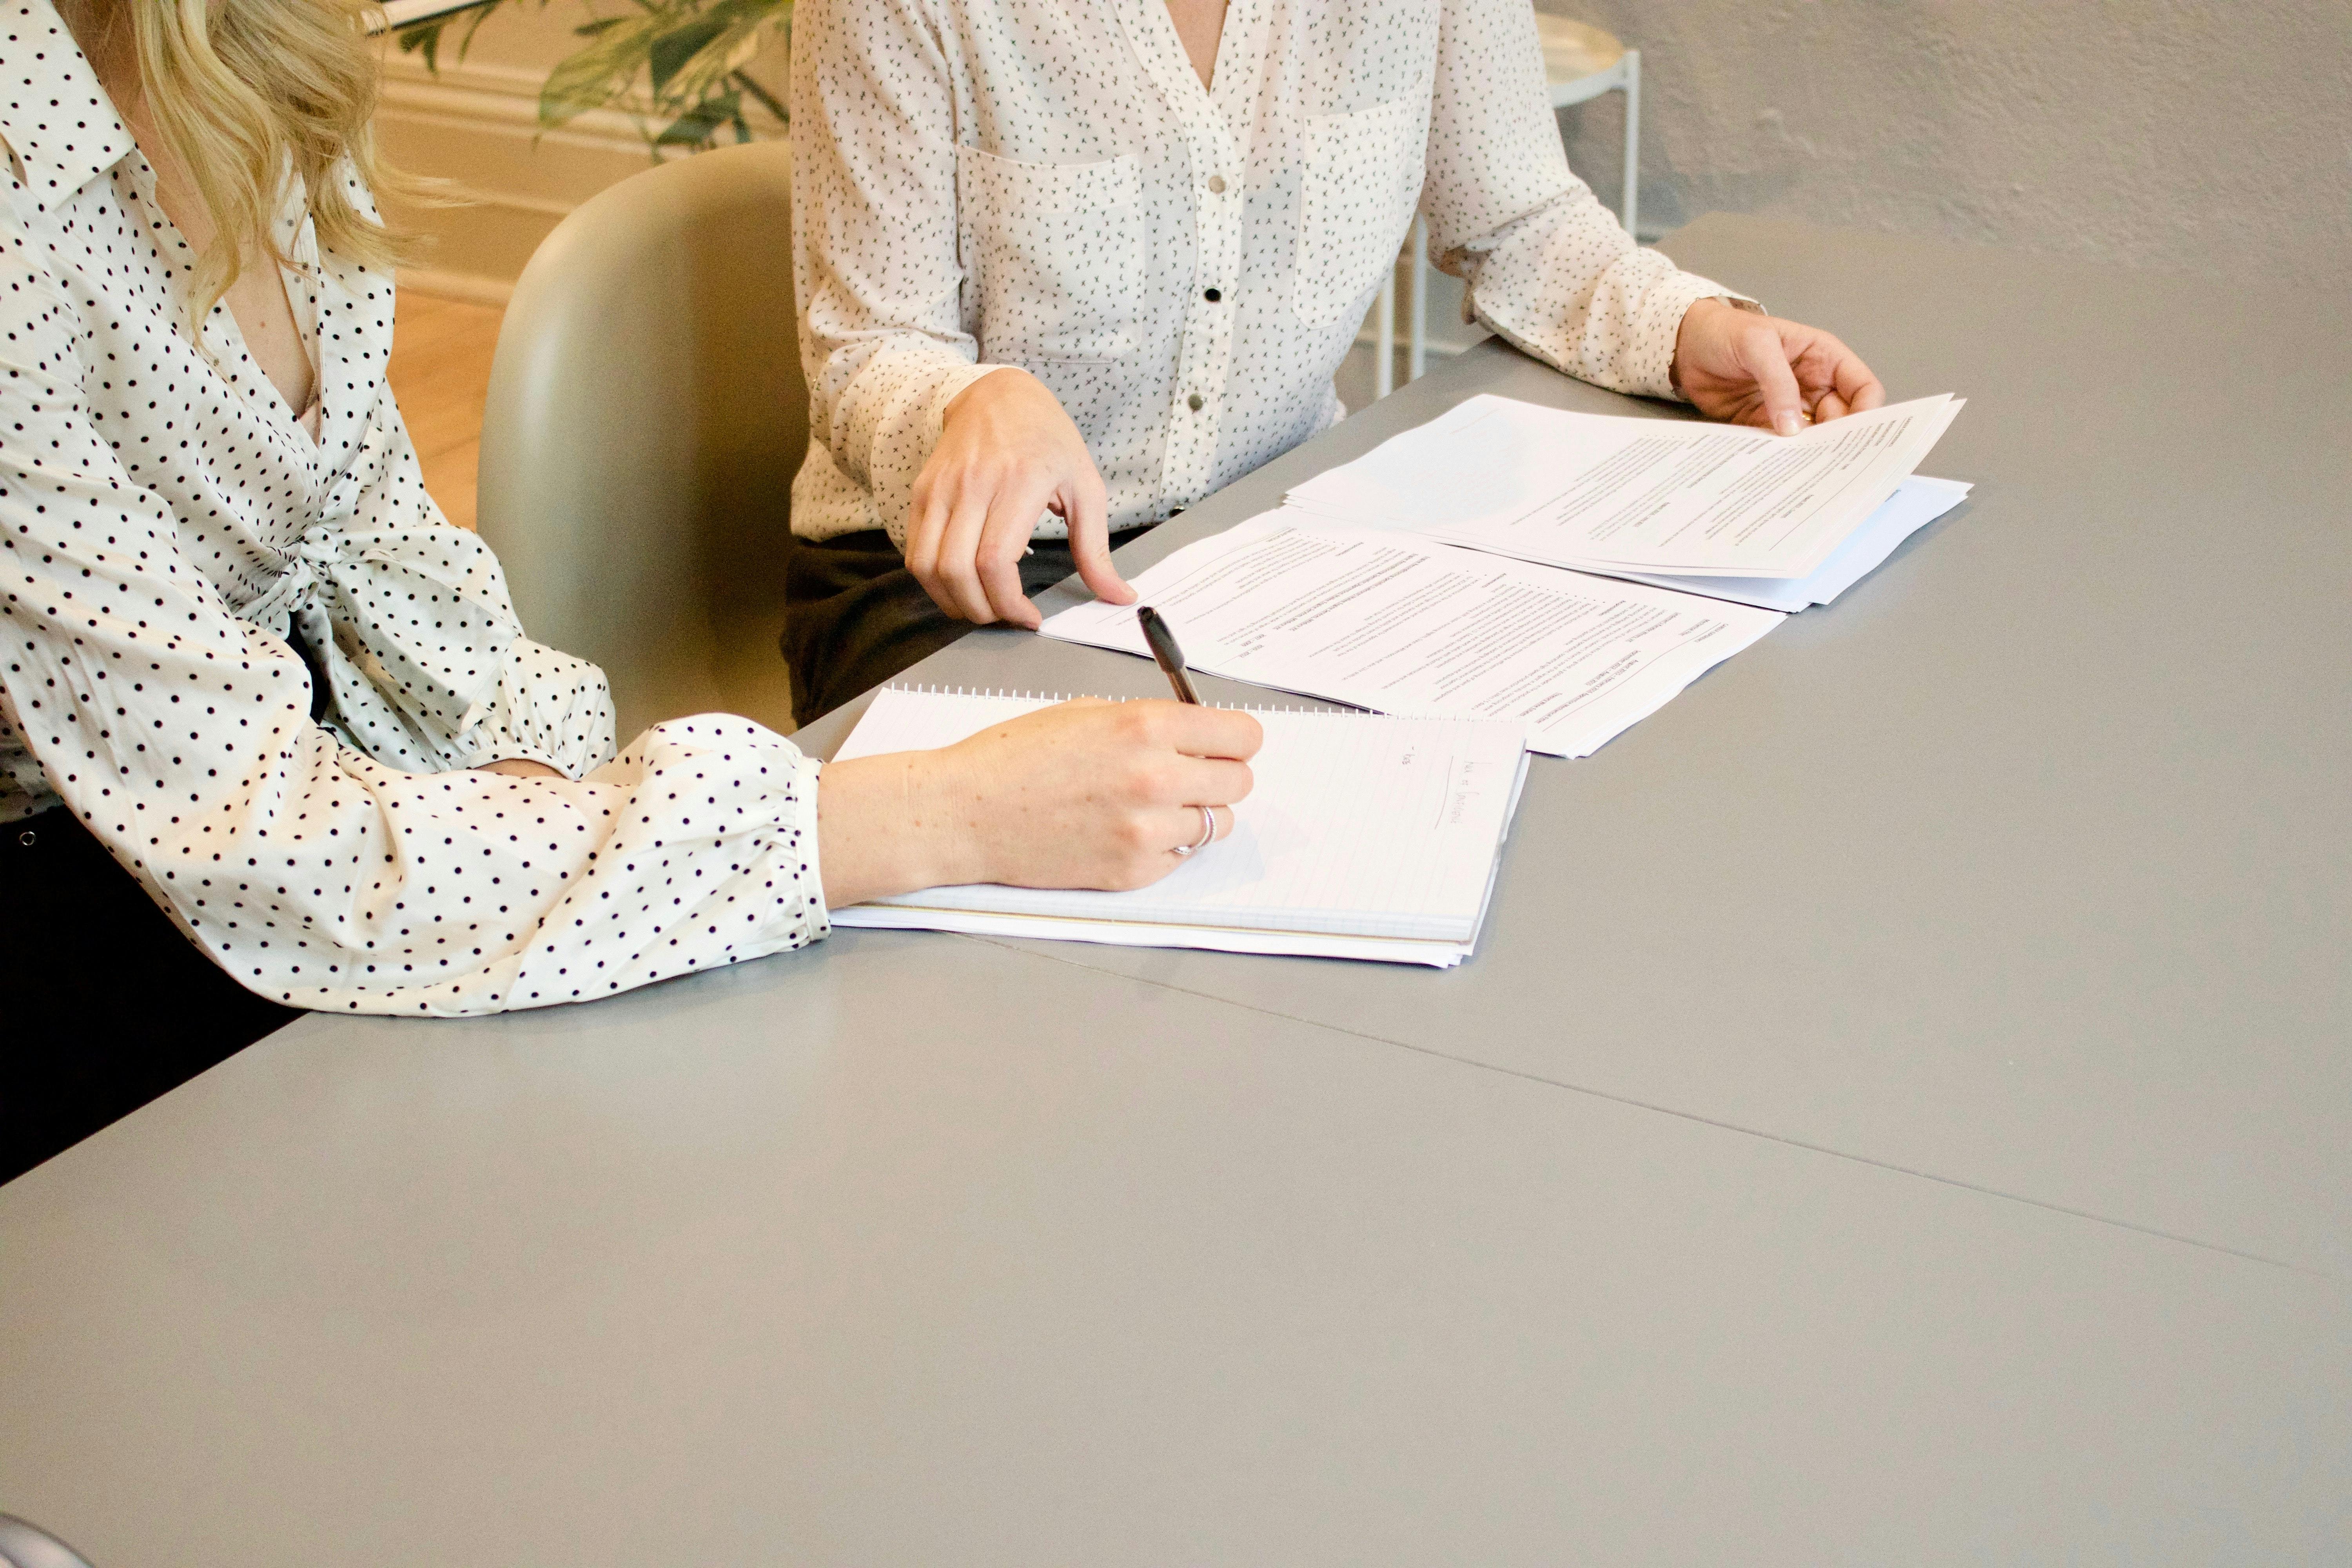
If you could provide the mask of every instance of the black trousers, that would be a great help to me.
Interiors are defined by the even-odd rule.
[[[935,605],[908,570],[886,532],[876,529],[814,542],[793,538],[786,545],[787,619],[780,645],[790,669],[795,720],[803,725],[897,675],[972,629],[970,624],[949,617]],[[1024,592],[1034,596],[1075,572],[1072,552],[1066,542],[1038,541],[1019,564]],[[1111,535],[1114,549],[1144,531],[1137,528]]]
[[[129,873],[64,809],[58,808],[0,826],[0,1182],[10,1180],[301,1015],[246,990],[179,931]]]

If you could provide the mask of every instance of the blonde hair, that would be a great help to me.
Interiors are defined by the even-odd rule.
[[[291,175],[300,177],[320,252],[372,268],[389,268],[410,258],[415,243],[367,213],[346,186],[338,165],[345,160],[371,191],[407,191],[418,184],[387,169],[377,153],[372,126],[378,89],[378,61],[364,25],[374,0],[111,0],[130,13],[142,91],[156,130],[185,169],[215,230],[191,279],[191,308],[201,321],[250,263],[268,257],[290,264],[275,228]]]

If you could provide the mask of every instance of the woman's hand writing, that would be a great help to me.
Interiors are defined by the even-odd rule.
[[[827,903],[841,905],[929,886],[986,882],[1034,887],[1124,889],[1153,883],[1183,862],[1177,851],[1202,839],[1202,806],[1212,808],[1217,838],[1231,832],[1233,805],[1253,786],[1248,762],[1262,742],[1261,726],[1248,713],[1157,700],[1114,703],[1087,699],[1041,710],[937,751],[896,753],[828,764],[819,790],[821,872]]]
[[[1077,573],[1097,597],[1114,604],[1130,604],[1135,596],[1112,566],[1108,547],[1108,491],[1077,429],[1051,392],[1025,371],[1009,367],[992,372],[963,389],[945,409],[941,438],[913,488],[905,547],[907,565],[933,601],[950,616],[982,625],[1001,620],[1034,630],[1042,617],[1023,591],[1018,565],[1040,516],[1049,510],[1065,519]]]

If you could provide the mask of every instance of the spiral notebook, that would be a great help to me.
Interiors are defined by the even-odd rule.
[[[1265,730],[1251,795],[1235,808],[1235,829],[1150,887],[1123,892],[1045,890],[992,885],[939,888],[834,910],[835,924],[1421,963],[1450,968],[1473,952],[1527,768],[1522,729],[1514,723],[1286,710],[1251,710]],[[881,690],[837,753],[837,760],[941,746],[1064,699],[1024,694],[891,687]]]

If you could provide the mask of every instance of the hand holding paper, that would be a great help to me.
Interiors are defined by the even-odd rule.
[[[1882,406],[1885,388],[1858,356],[1833,334],[1801,323],[1739,309],[1720,299],[1697,300],[1685,313],[1678,331],[1673,378],[1684,395],[1709,419],[1770,429],[1785,437],[1797,435],[1810,423],[1822,423]]]

